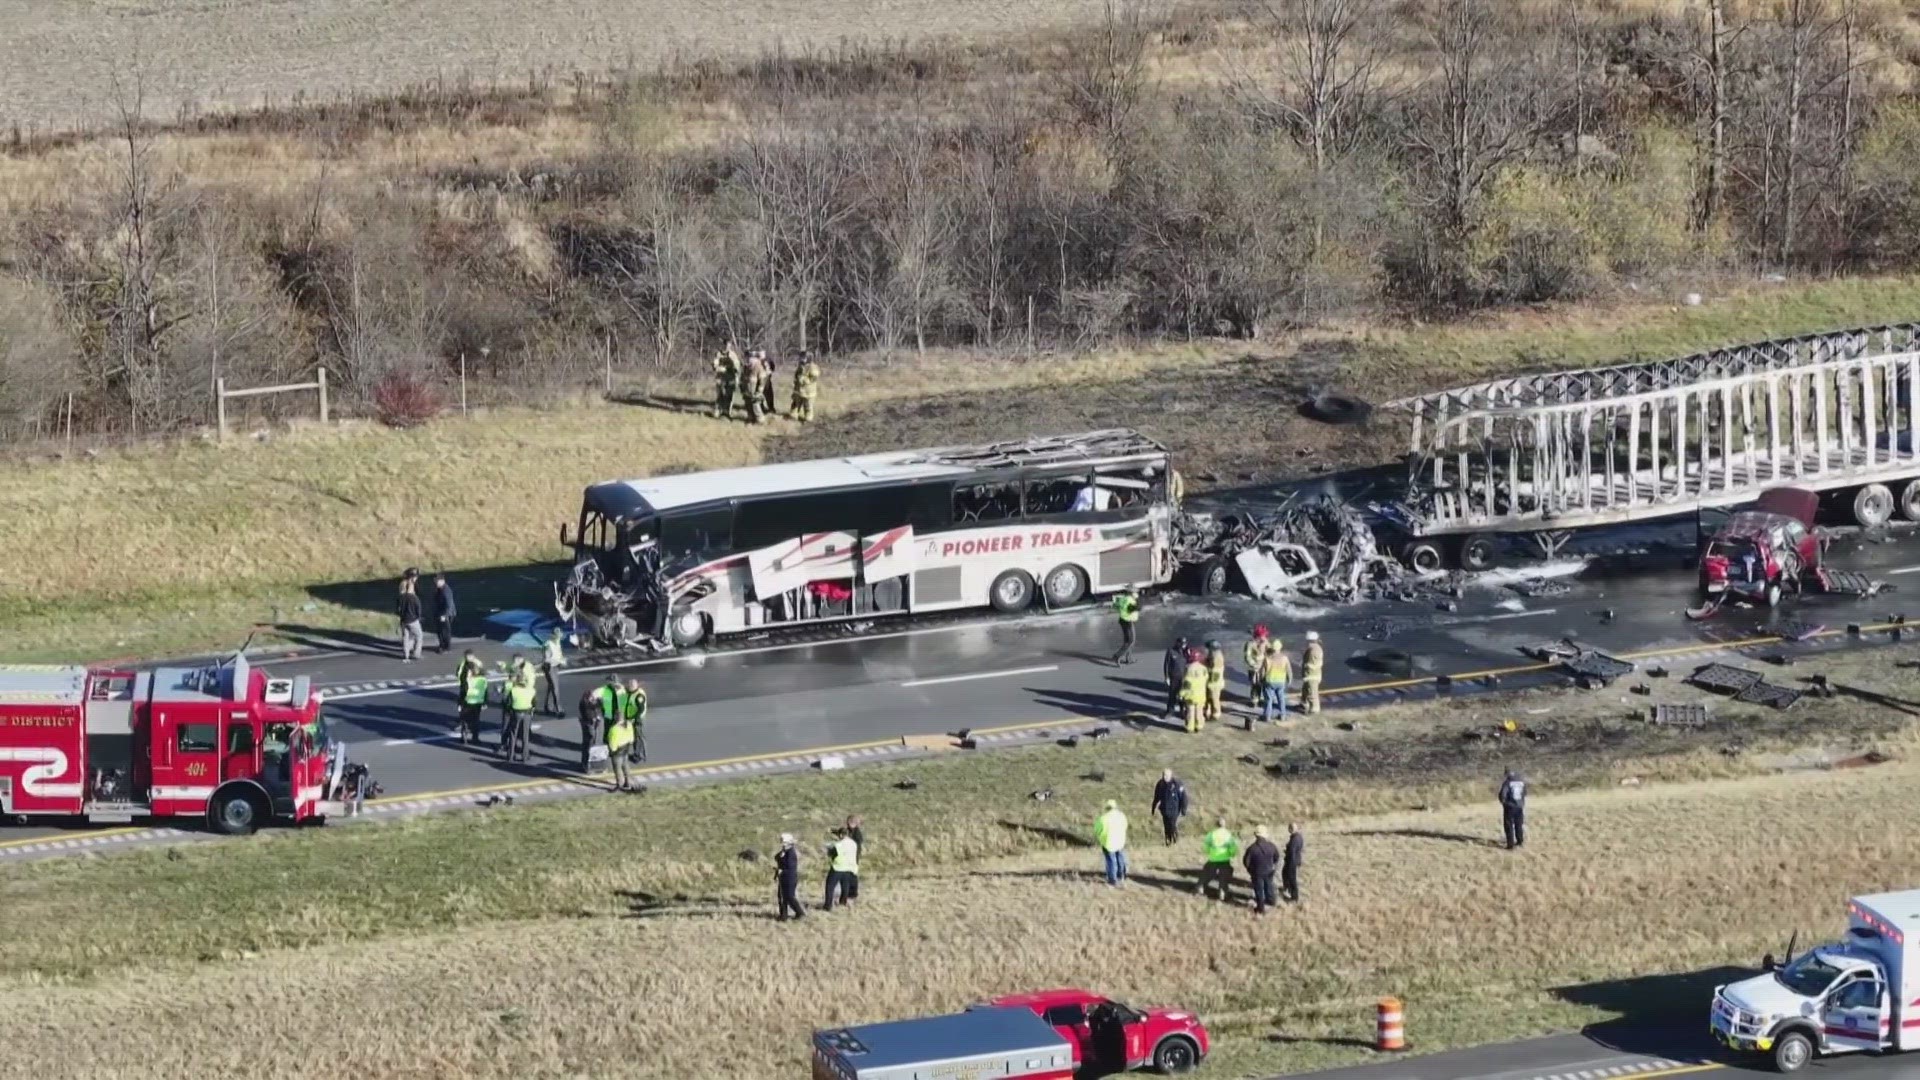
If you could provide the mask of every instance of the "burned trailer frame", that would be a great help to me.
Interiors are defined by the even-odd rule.
[[[1791,484],[1831,495],[1852,489],[1853,516],[1861,525],[1881,525],[1897,512],[1920,521],[1920,411],[1913,408],[1912,388],[1920,377],[1920,324],[1898,324],[1745,344],[1669,360],[1513,377],[1391,401],[1385,406],[1412,418],[1406,489],[1400,500],[1373,508],[1405,537],[1401,556],[1419,569],[1436,569],[1450,561],[1474,570],[1490,559],[1497,535],[1525,535],[1550,557],[1579,529],[1667,518],[1750,501],[1770,485]]]

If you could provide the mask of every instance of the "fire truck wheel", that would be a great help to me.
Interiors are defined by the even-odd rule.
[[[1805,1033],[1797,1030],[1786,1033],[1777,1040],[1772,1051],[1772,1062],[1776,1071],[1783,1073],[1798,1072],[1811,1062],[1813,1055],[1813,1045]]]
[[[209,810],[212,825],[216,831],[226,835],[248,835],[254,832],[265,816],[265,812],[256,795],[243,789],[236,789],[217,796]]]
[[[1064,564],[1049,571],[1045,576],[1043,585],[1047,602],[1053,606],[1067,606],[1077,603],[1085,596],[1088,587],[1086,574],[1076,565]]]
[[[1181,1074],[1191,1071],[1197,1063],[1198,1053],[1196,1045],[1184,1036],[1169,1036],[1154,1049],[1153,1064],[1155,1071],[1165,1074]]]
[[[1018,612],[1030,607],[1034,598],[1035,587],[1032,578],[1023,571],[1014,570],[1003,573],[994,579],[990,587],[990,603],[993,608],[1002,612]]]
[[[1920,478],[1909,482],[1903,487],[1900,499],[1900,514],[1906,520],[1912,522],[1920,522]]]
[[[1872,528],[1883,525],[1893,516],[1894,502],[1891,491],[1884,484],[1870,484],[1858,489],[1853,500],[1852,509],[1855,522],[1863,527]]]
[[[1499,564],[1499,550],[1495,538],[1487,534],[1474,534],[1463,539],[1460,544],[1458,564],[1462,569],[1470,571],[1482,571],[1492,569]]]

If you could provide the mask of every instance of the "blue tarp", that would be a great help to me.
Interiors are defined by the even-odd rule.
[[[552,614],[530,609],[497,611],[485,619],[484,637],[501,641],[509,648],[533,650],[540,649],[556,627],[564,625]]]

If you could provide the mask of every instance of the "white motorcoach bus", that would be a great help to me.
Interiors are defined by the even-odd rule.
[[[602,644],[666,641],[685,649],[716,635],[756,629],[988,606],[1003,611],[1073,604],[1090,595],[1166,583],[1175,573],[1169,453],[1163,446],[1131,430],[1110,430],[976,446],[882,453],[602,483],[587,488],[575,536],[563,527],[560,539],[576,553],[573,574],[557,591],[562,618],[581,618]]]

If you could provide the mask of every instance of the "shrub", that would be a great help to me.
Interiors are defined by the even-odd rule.
[[[372,401],[376,418],[388,427],[403,428],[421,425],[438,416],[445,406],[437,386],[417,375],[402,371],[392,371],[380,377],[373,388]]]

